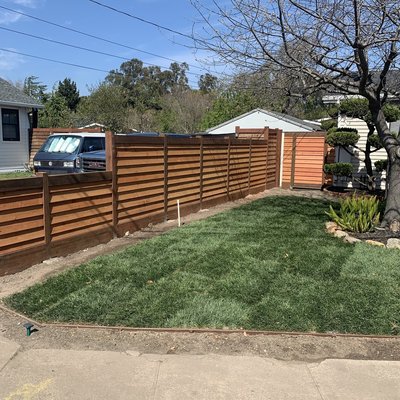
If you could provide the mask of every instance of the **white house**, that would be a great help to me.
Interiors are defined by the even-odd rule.
[[[280,129],[284,132],[310,132],[320,130],[320,124],[306,121],[284,114],[268,111],[261,109],[256,109],[211,128],[206,131],[209,134],[217,134],[224,135],[235,134],[235,129],[238,125],[241,128],[261,128],[268,127],[272,129]]]
[[[362,149],[365,149],[368,133],[369,132],[367,124],[363,120],[346,116],[341,114],[338,118],[338,127],[344,127],[357,129],[360,138],[356,145]],[[357,157],[353,157],[344,150],[340,148],[336,148],[335,158],[335,162],[344,162],[353,164],[353,177],[359,180],[363,180],[366,176],[366,172],[364,163],[360,161]],[[387,159],[387,154],[384,148],[376,151],[371,154],[371,158],[373,169],[375,161]],[[377,178],[377,188],[384,189],[385,187],[385,171],[379,176]],[[399,120],[388,124],[391,132],[399,133]],[[340,186],[354,187],[353,182],[349,181],[345,183],[342,181],[336,183]],[[363,153],[358,152],[357,149],[352,149],[353,153],[360,158],[363,158]],[[360,186],[359,184],[355,184],[356,188]]]
[[[1,114],[0,135],[0,171],[4,172],[24,169],[24,166],[28,163],[29,157],[29,129],[37,126],[37,109],[43,107],[38,101],[28,96],[5,80],[0,77],[0,110]],[[32,124],[30,121],[29,115],[32,111]]]

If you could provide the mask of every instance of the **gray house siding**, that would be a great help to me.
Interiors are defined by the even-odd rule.
[[[29,154],[29,128],[30,128],[28,115],[29,109],[7,106],[0,106],[0,117],[1,117],[3,108],[8,109],[18,109],[19,119],[20,141],[6,141],[3,137],[3,123],[0,124],[0,171],[4,172],[16,170],[22,170],[28,162]]]
[[[30,127],[29,112],[43,107],[38,101],[32,98],[5,80],[0,78],[0,172],[19,170],[23,170],[29,159],[29,131]],[[16,140],[5,140],[4,123],[5,122],[10,136],[13,132],[13,128],[9,126],[11,119],[3,122],[3,110],[18,110],[19,132],[19,138]]]

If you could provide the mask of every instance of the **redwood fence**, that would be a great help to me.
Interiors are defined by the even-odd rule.
[[[334,149],[330,148],[325,142],[326,138],[325,132],[285,132],[283,140],[282,169],[282,179],[281,183],[283,188],[292,188],[321,189],[325,184],[329,184],[329,180],[326,179],[323,169],[323,167],[328,157],[330,161],[334,155]]]
[[[102,173],[94,173],[48,176],[0,181],[0,276],[16,272],[51,257],[60,256],[108,241],[113,237],[137,230],[146,225],[176,217],[178,199],[181,203],[181,215],[271,188],[279,185],[281,130],[266,130],[263,140],[243,139],[226,139],[155,137],[139,137],[107,134],[107,161],[109,171]]]

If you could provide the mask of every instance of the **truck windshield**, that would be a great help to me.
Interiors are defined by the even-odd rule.
[[[82,138],[77,136],[65,135],[56,135],[58,136],[49,137],[41,149],[42,152],[63,153],[67,153],[71,154],[77,152]]]

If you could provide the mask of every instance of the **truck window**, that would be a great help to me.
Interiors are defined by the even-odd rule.
[[[82,153],[94,151],[103,150],[105,149],[105,138],[97,137],[85,137],[84,139],[83,146],[81,150]]]

